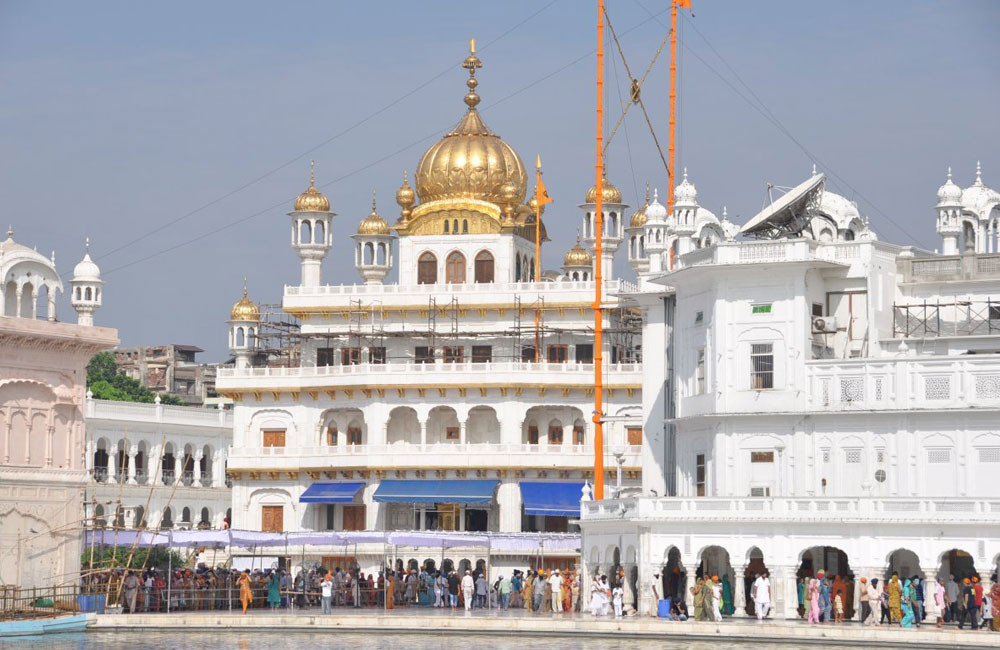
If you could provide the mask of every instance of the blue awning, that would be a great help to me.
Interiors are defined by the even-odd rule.
[[[525,514],[549,516],[580,517],[580,502],[584,482],[561,483],[547,482],[521,482],[520,487]]]
[[[314,483],[301,495],[299,501],[303,503],[352,503],[357,493],[365,486],[365,482],[346,482],[344,483]]]
[[[374,495],[374,501],[384,503],[449,503],[482,504],[492,503],[494,490],[498,484],[497,480],[387,480],[381,482]]]

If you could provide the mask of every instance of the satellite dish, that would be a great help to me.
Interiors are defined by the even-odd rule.
[[[799,235],[808,224],[812,216],[812,208],[817,205],[825,185],[825,174],[813,174],[809,179],[790,190],[766,207],[742,227],[740,234],[763,239],[774,239]]]

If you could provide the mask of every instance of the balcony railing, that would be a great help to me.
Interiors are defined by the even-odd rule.
[[[108,471],[107,467],[95,467],[92,472],[95,482],[100,483],[106,483],[108,479]]]
[[[794,497],[764,498],[734,498],[722,497],[682,498],[633,497],[624,499],[584,502],[581,511],[581,519],[587,521],[603,521],[656,519],[681,522],[690,521],[810,522],[815,521],[863,522],[886,521],[937,523],[949,522],[969,524],[976,522],[1000,522],[1000,499],[922,498],[878,498],[860,497],[798,498]]]
[[[285,377],[299,379],[333,377],[357,377],[363,381],[375,378],[382,381],[390,377],[404,379],[410,377],[415,386],[427,382],[427,375],[440,374],[452,377],[465,374],[477,376],[480,381],[487,376],[503,373],[533,373],[552,379],[554,384],[568,379],[591,380],[594,373],[594,363],[506,362],[480,363],[449,363],[439,360],[434,363],[400,363],[343,365],[285,368],[281,367],[219,368],[218,379],[241,378],[281,378]],[[611,384],[641,382],[642,364],[605,364],[607,380]],[[227,382],[220,382],[220,388],[225,384],[233,385]]]
[[[933,358],[912,357],[827,361],[811,361],[806,363],[811,408],[819,410],[880,410],[945,409],[990,406],[1000,406],[1000,357],[993,355]]]
[[[161,473],[161,479],[164,485],[172,485],[176,479],[176,475],[175,470],[170,470],[164,469]]]
[[[303,463],[317,467],[403,466],[424,465],[430,467],[446,463],[450,466],[461,465],[476,467],[485,465],[506,466],[528,465],[533,466],[585,468],[593,465],[593,449],[586,445],[549,445],[482,443],[432,443],[426,444],[397,443],[382,445],[354,445],[311,447],[274,447],[234,448],[229,456],[229,468],[250,469],[279,469],[288,464],[298,467]],[[641,446],[625,446],[611,451],[624,451],[625,467],[634,468],[641,466]],[[616,466],[614,454],[608,452],[605,456],[605,468],[612,469]]]
[[[314,296],[371,295],[375,296],[416,294],[425,296],[447,294],[481,294],[486,297],[503,293],[570,292],[594,292],[597,284],[593,281],[578,281],[574,282],[465,283],[459,284],[433,284],[401,285],[397,284],[363,285],[285,286],[285,296],[297,296],[310,297]],[[625,280],[617,279],[605,281],[605,290],[609,292],[622,292],[637,290],[635,284]],[[426,298],[422,301],[426,304]]]

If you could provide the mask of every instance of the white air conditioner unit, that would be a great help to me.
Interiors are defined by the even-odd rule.
[[[812,329],[814,333],[830,333],[838,331],[835,317],[829,316],[823,317],[814,317],[812,320]]]

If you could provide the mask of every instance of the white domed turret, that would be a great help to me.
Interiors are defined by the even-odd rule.
[[[937,194],[938,202],[936,206],[937,217],[936,230],[942,238],[942,252],[946,255],[955,255],[959,253],[959,237],[962,225],[962,190],[952,182],[952,170],[949,166],[946,181],[939,189]]]
[[[648,257],[648,272],[653,273],[659,273],[668,270],[669,262],[667,254],[672,234],[671,225],[667,208],[658,201],[658,191],[654,189],[653,198],[645,210],[646,222],[644,226],[645,236],[645,251]]]
[[[247,295],[246,277],[244,280],[244,289],[242,298],[232,306],[229,323],[229,350],[235,356],[236,368],[250,368],[252,357],[257,347],[260,318],[260,309]]]
[[[394,238],[388,224],[377,212],[375,191],[373,189],[372,198],[372,212],[361,221],[356,234],[352,236],[356,243],[356,256],[355,265],[365,282],[370,285],[382,284],[393,266],[394,261],[392,244]]]
[[[7,230],[7,239],[0,241],[0,315],[24,318],[35,318],[40,317],[39,298],[47,296],[47,309],[46,316],[49,321],[54,321],[56,317],[56,303],[57,293],[63,292],[63,285],[55,266],[55,254],[47,258],[32,248],[14,241],[12,226]]]
[[[647,222],[647,217],[645,213],[650,204],[649,185],[647,181],[645,200],[642,207],[635,211],[630,219],[629,226],[626,230],[628,237],[628,248],[629,262],[637,274],[641,274],[647,272],[649,268],[649,262],[645,244],[646,240],[644,227]]]
[[[288,213],[292,220],[292,245],[301,259],[301,286],[317,286],[321,285],[322,261],[332,246],[332,219],[335,215],[330,209],[330,200],[315,187],[314,162],[310,160],[310,178],[309,187],[295,199],[292,213]]]
[[[997,212],[1000,212],[1000,192],[986,186],[983,181],[981,163],[976,161],[976,177],[973,184],[962,191],[961,199],[962,217],[959,226],[963,236],[963,251],[973,251],[979,253],[991,253],[1000,251],[1000,238],[997,231]]]
[[[613,276],[613,258],[624,238],[624,213],[628,206],[622,202],[622,192],[605,178],[602,182],[602,254],[600,260],[595,260],[595,264],[600,263],[603,280],[610,280]],[[583,225],[583,241],[591,252],[596,252],[595,221],[597,191],[595,185],[590,188],[586,194],[584,203],[578,206],[584,211]]]
[[[77,324],[84,326],[94,326],[93,315],[101,305],[103,296],[102,288],[103,284],[98,266],[94,263],[89,254],[89,238],[87,238],[85,256],[75,267],[71,282],[72,290],[71,303],[78,315]]]
[[[696,220],[699,207],[697,201],[697,190],[694,184],[689,182],[686,168],[684,168],[682,182],[674,189],[674,208],[672,217],[674,232],[677,236],[677,249],[676,254],[682,255],[693,249],[692,237],[696,231]]]

